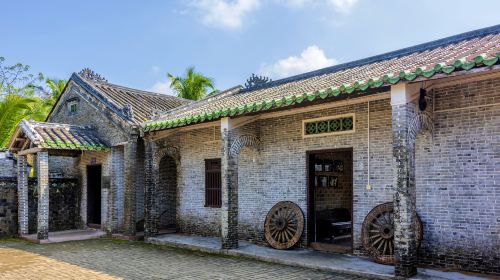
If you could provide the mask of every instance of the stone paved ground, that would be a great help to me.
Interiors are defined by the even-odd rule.
[[[0,279],[149,279],[284,279],[288,280],[299,279],[369,279],[361,277],[343,274],[323,272],[238,258],[234,258],[211,255],[146,244],[139,242],[131,242],[103,239],[40,245],[32,244],[13,239],[0,240]]]

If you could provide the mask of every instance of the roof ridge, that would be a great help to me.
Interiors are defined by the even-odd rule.
[[[413,53],[430,50],[443,46],[452,44],[467,40],[494,34],[500,33],[500,24],[492,26],[470,31],[423,43],[380,54],[360,59],[323,68],[303,73],[280,79],[269,82],[257,88],[253,88],[243,89],[242,92],[250,92],[256,90],[260,90],[281,85],[294,81],[306,79],[317,76],[327,74],[376,62],[395,58]]]
[[[116,84],[107,82],[105,83],[97,83],[92,81],[88,81],[95,84],[104,85],[108,85],[114,87],[130,90],[136,91],[140,94],[149,95],[164,98],[164,97],[168,98],[175,99],[182,101],[185,101],[192,102],[192,100],[187,99],[171,95],[164,94],[150,91],[143,90],[121,85]]]
[[[171,109],[166,111],[162,112],[162,114],[155,119],[161,118],[169,114],[175,113],[175,112],[190,106],[197,105],[201,103],[208,103],[212,101],[217,98],[221,99],[226,97],[230,94],[237,90],[243,89],[241,85],[237,85],[239,86],[234,86],[218,93],[216,94],[200,100],[191,102]],[[154,120],[149,120],[152,121],[156,121]]]
[[[91,126],[79,125],[72,124],[58,123],[42,122],[31,120],[24,120],[27,122],[31,125],[45,126],[50,127],[63,127],[74,128],[89,129],[93,130],[95,129]]]

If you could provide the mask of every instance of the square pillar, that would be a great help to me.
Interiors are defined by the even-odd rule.
[[[145,239],[158,235],[158,216],[156,204],[157,203],[156,194],[157,187],[159,175],[159,163],[155,161],[155,156],[157,152],[156,143],[153,141],[145,139],[145,160],[144,164],[145,168],[145,206],[144,221],[145,219],[144,231]]]
[[[135,236],[136,232],[136,173],[137,151],[137,137],[133,137],[125,146],[124,153],[124,178],[125,192],[124,215],[124,225],[125,233],[131,236]]]
[[[38,189],[38,206],[37,229],[37,240],[44,240],[48,239],[49,229],[49,163],[49,156],[47,151],[40,151],[37,155],[37,161]]]
[[[221,164],[222,194],[221,217],[221,239],[222,249],[231,249],[238,248],[238,158],[236,154],[231,153],[231,146],[234,141],[234,131],[231,130],[231,121],[228,117],[221,120]]]
[[[124,191],[124,181],[125,177],[124,170],[124,146],[112,146],[111,149],[111,175],[109,195],[108,202],[107,233],[110,234],[115,233],[123,225],[123,221]]]
[[[29,218],[28,214],[29,212],[28,201],[28,173],[27,156],[25,155],[18,156],[17,165],[18,170],[17,171],[18,186],[17,190],[18,198],[18,229],[19,235],[28,235],[28,229]]]
[[[392,118],[393,142],[393,185],[395,189],[393,200],[394,206],[394,233],[395,255],[395,275],[401,277],[410,277],[416,275],[417,271],[417,248],[415,223],[416,217],[415,174],[415,159],[414,140],[409,137],[409,131],[411,122],[415,114],[415,106],[412,102],[414,89],[405,84],[401,84],[391,87]]]

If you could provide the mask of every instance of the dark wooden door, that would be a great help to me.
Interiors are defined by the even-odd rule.
[[[98,166],[87,166],[87,224],[101,224],[101,182],[102,168],[99,164]]]

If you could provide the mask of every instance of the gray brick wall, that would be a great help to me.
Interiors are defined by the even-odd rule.
[[[49,181],[50,200],[49,223],[49,230],[53,231],[73,229],[79,227],[81,221],[79,215],[80,186],[77,179],[71,178],[51,178]],[[17,181],[15,177],[0,177],[0,236],[10,235],[14,235],[18,233],[18,202]],[[25,222],[28,222],[29,228],[22,234],[36,233],[37,229],[37,220],[38,202],[37,193],[38,184],[35,178],[26,179],[27,188],[26,192],[29,209],[26,214]]]
[[[115,146],[117,147],[112,147],[109,165],[111,170],[110,179],[111,184],[108,190],[109,194],[107,198],[108,206],[108,231],[115,232],[123,230],[124,214],[124,194],[125,190],[124,179],[124,146]],[[104,196],[101,201],[105,200]],[[101,211],[105,211],[103,207]],[[103,226],[105,223],[102,223]]]
[[[101,227],[104,231],[109,228],[108,217],[110,217],[108,203],[109,199],[109,192],[111,181],[112,167],[112,158],[110,152],[106,152],[84,151],[79,158],[78,165],[78,171],[80,175],[81,189],[80,214],[83,226],[87,225],[87,165],[102,165],[101,198]]]
[[[498,169],[500,156],[499,141],[500,137],[498,101],[500,80],[495,79],[435,88],[435,137],[419,135],[416,144],[416,206],[424,226],[424,239],[419,252],[420,263],[460,268],[469,270],[497,272],[499,245],[499,215],[498,203],[500,173]],[[259,136],[262,143],[259,152],[249,148],[243,148],[239,157],[238,195],[239,207],[239,237],[261,243],[263,239],[263,225],[266,214],[275,203],[285,200],[293,201],[300,206],[307,218],[306,151],[342,148],[353,148],[353,192],[354,254],[364,254],[361,239],[361,225],[368,212],[379,204],[393,200],[392,148],[392,111],[389,99],[370,102],[370,172],[368,178],[368,104],[364,103],[287,116],[261,120],[236,130],[237,135],[252,133]],[[181,231],[201,235],[218,235],[220,226],[220,209],[204,207],[204,159],[221,157],[220,127],[214,127],[180,133],[158,142],[179,148],[181,157],[178,173],[178,220]],[[319,117],[340,115],[348,113],[356,113],[356,132],[349,134],[306,138],[302,137],[302,120]],[[489,104],[489,107],[465,109],[459,108]],[[306,228],[300,245],[304,247],[307,234]],[[373,190],[365,188],[369,182]]]
[[[112,145],[127,141],[128,135],[120,129],[118,120],[108,112],[104,108],[102,104],[94,98],[84,92],[86,91],[72,81],[68,86],[68,90],[55,108],[48,121],[53,122],[80,125],[92,126],[97,130],[97,134],[104,140],[108,141]],[[70,113],[67,104],[67,100],[74,100],[78,100],[78,109],[76,113]]]
[[[168,141],[161,144],[178,147],[180,154],[180,166],[177,173],[178,175],[177,184],[178,188],[177,197],[177,203],[178,207],[177,212],[178,227],[183,232],[211,236],[220,236],[220,208],[214,208],[204,207],[205,197],[205,189],[204,159],[221,158],[220,143],[220,130],[218,127],[195,130],[169,138]]]
[[[239,225],[240,237],[259,242],[263,240],[263,222],[268,211],[276,203],[283,200],[289,200],[298,204],[307,215],[306,168],[306,151],[323,149],[346,148],[353,147],[354,199],[357,206],[354,210],[355,236],[355,247],[359,247],[360,226],[367,213],[377,204],[393,200],[390,187],[392,183],[392,177],[390,173],[391,161],[391,108],[388,100],[371,102],[371,137],[378,145],[371,144],[373,166],[388,166],[389,172],[373,167],[371,175],[373,191],[366,191],[367,177],[366,153],[367,125],[367,104],[360,104],[303,114],[263,120],[237,129],[239,135],[252,133],[260,136],[262,142],[261,153],[249,148],[243,148],[239,158]],[[181,231],[204,235],[218,235],[220,226],[220,209],[204,207],[204,159],[220,157],[220,129],[216,127],[191,131],[169,138],[165,144],[180,147],[181,165],[178,181],[179,190],[178,215]],[[356,132],[352,134],[308,138],[302,139],[301,121],[304,119],[349,113],[356,112]]]
[[[176,228],[177,208],[177,203],[178,199],[177,192],[177,168],[175,160],[167,155],[160,162],[160,182],[157,191],[157,204],[159,216],[159,227],[164,229],[169,228]]]
[[[500,272],[500,183],[500,99],[500,78],[435,88],[435,133],[433,138],[419,134],[416,144],[416,177],[417,209],[424,226],[424,238],[420,251],[420,259],[422,263],[476,271]],[[494,106],[467,109],[467,107],[490,104]],[[451,109],[455,111],[442,111]]]
[[[15,177],[0,177],[0,237],[6,236],[13,235],[17,234],[18,224],[18,212],[17,189],[17,181]]]
[[[16,177],[17,171],[17,164],[11,153],[7,151],[1,151],[0,149],[0,177]]]

